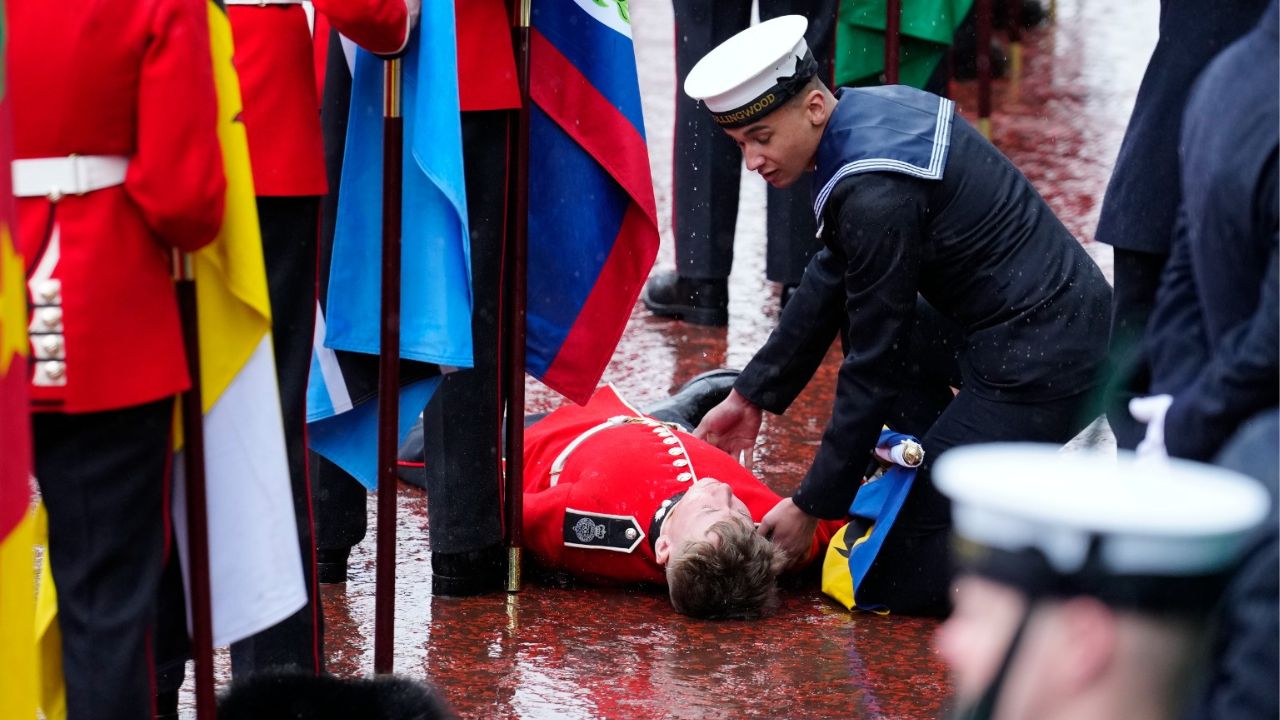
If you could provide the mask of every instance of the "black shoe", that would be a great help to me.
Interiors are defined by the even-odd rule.
[[[317,582],[323,584],[332,584],[345,583],[348,578],[348,564],[350,548],[342,549],[317,549],[316,555],[317,559]]]
[[[444,553],[436,552],[432,554],[432,593],[436,596],[465,597],[499,591],[504,587],[506,571],[506,548],[499,544],[479,550],[455,553]]]
[[[665,422],[677,422],[691,430],[696,427],[704,415],[728,396],[741,371],[731,369],[718,369],[699,374],[685,383],[676,393],[666,400],[648,409],[646,414]]]
[[[655,315],[683,320],[690,323],[708,326],[725,326],[728,322],[728,301],[727,280],[703,280],[683,278],[672,272],[664,272],[651,277],[644,288],[642,299],[646,307]]]

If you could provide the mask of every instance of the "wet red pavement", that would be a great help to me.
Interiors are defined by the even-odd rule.
[[[429,533],[424,494],[405,487],[400,501],[395,670],[436,682],[462,716],[474,718],[714,718],[775,717],[933,718],[943,713],[949,691],[944,668],[930,646],[936,622],[850,613],[827,601],[813,585],[787,589],[778,615],[758,623],[694,621],[673,613],[662,595],[638,591],[550,588],[529,584],[522,593],[466,599],[433,598],[430,594]],[[1024,171],[1109,274],[1110,253],[1091,242],[1106,181],[1156,32],[1157,2],[1060,1],[1058,23],[1028,34],[1024,79],[1015,87],[1003,82],[996,89],[995,141]],[[763,280],[764,187],[757,177],[744,178],[729,329],[711,329],[657,320],[638,306],[605,378],[637,403],[654,401],[697,372],[722,365],[743,366],[777,320],[777,288]],[[631,1],[664,244],[657,267],[670,267],[671,100],[674,90],[670,5],[662,0]],[[837,357],[833,353],[786,417],[767,417],[756,457],[758,474],[779,493],[790,493],[802,477],[829,414]],[[353,555],[350,583],[324,588],[329,670],[341,676],[372,673],[373,571],[372,533]],[[549,409],[559,402],[551,392],[530,383],[529,411]],[[967,116],[976,106],[975,87],[961,84],[953,92]]]

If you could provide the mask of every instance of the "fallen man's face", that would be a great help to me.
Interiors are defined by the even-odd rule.
[[[661,540],[665,539],[671,548],[681,548],[692,542],[707,541],[715,544],[720,539],[709,529],[717,522],[728,520],[746,523],[749,528],[754,523],[747,505],[736,497],[729,485],[713,478],[703,478],[696,481],[684,495],[671,509],[662,526]]]

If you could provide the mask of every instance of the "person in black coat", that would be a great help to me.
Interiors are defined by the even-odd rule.
[[[1185,112],[1181,149],[1182,202],[1171,257],[1163,275],[1145,344],[1152,368],[1152,396],[1130,402],[1134,417],[1149,424],[1140,451],[1205,461],[1212,458],[1248,417],[1280,404],[1280,314],[1277,287],[1277,234],[1280,230],[1280,186],[1276,177],[1280,140],[1280,72],[1277,7],[1273,0],[1256,29],[1218,56],[1197,82]]]
[[[1187,718],[1195,720],[1230,718],[1237,720],[1270,720],[1280,715],[1280,693],[1274,680],[1280,672],[1280,605],[1280,526],[1277,513],[1277,493],[1280,482],[1280,412],[1273,408],[1246,422],[1215,459],[1215,464],[1243,473],[1262,482],[1270,494],[1271,508],[1269,517],[1253,535],[1238,569],[1233,573],[1215,616],[1209,666],[1202,674]]]
[[[883,424],[891,418],[923,354],[935,352],[916,343],[919,295],[960,333],[958,395],[939,387],[927,427],[893,429],[920,435],[927,457],[865,583],[896,613],[940,614],[948,609],[950,504],[931,484],[931,461],[951,447],[986,441],[1066,442],[1091,419],[1089,406],[1105,349],[1111,293],[1101,272],[1018,169],[955,112],[953,102],[902,86],[848,89],[835,96],[815,77],[816,65],[802,38],[804,19],[791,16],[760,24],[719,46],[691,74],[684,90],[705,102],[712,115],[744,151],[747,166],[778,188],[793,184],[813,167],[815,211],[823,243],[768,341],[745,368],[729,397],[707,415],[695,433],[732,453],[750,453],[761,424],[761,410],[782,414],[809,381],[838,332],[847,338],[833,412],[812,466],[794,496],[778,503],[759,527],[794,558],[809,544],[819,519],[845,516]],[[778,59],[760,69],[766,56]]]
[[[1133,449],[1142,437],[1142,427],[1128,415],[1128,399],[1149,392],[1149,373],[1139,348],[1154,302],[1160,275],[1169,255],[1180,192],[1177,147],[1186,100],[1195,79],[1216,54],[1252,28],[1266,6],[1266,0],[1161,0],[1159,38],[1147,67],[1102,205],[1096,240],[1114,247],[1114,302],[1112,317],[1110,370],[1113,374],[1107,414],[1120,448]]]

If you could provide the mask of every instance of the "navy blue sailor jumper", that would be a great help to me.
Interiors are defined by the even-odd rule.
[[[1048,402],[1090,391],[1098,382],[1109,329],[1110,289],[1099,269],[1018,169],[955,112],[953,102],[910,87],[843,89],[819,144],[814,181],[815,210],[824,247],[809,263],[800,286],[765,345],[747,366],[734,387],[754,404],[777,415],[785,411],[813,375],[840,330],[846,330],[845,356],[838,375],[835,405],[814,462],[793,499],[803,511],[821,518],[836,518],[846,513],[912,356],[910,345],[918,295],[961,329],[965,344],[960,356],[963,390],[1002,404]]]

